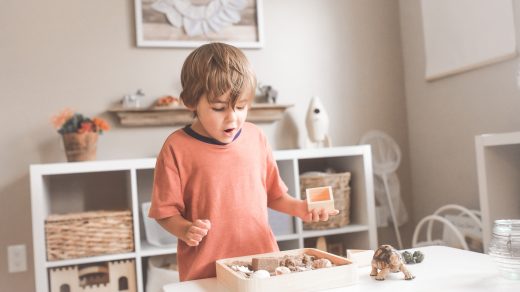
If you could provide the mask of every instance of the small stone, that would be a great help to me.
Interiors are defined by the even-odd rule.
[[[292,272],[291,271],[289,268],[283,266],[281,267],[277,267],[275,270],[276,275],[288,274]]]
[[[251,276],[251,278],[261,279],[270,278],[270,273],[266,270],[257,270],[259,271],[255,271]]]
[[[412,253],[408,251],[404,251],[402,254],[402,256],[406,264],[411,264],[415,263],[414,257],[413,257]]]
[[[332,264],[330,260],[323,258],[322,259],[318,259],[314,261],[313,266],[314,270],[315,269],[327,268],[332,267]]]
[[[416,251],[413,253],[413,257],[416,263],[421,263],[424,259],[424,254],[420,251]]]

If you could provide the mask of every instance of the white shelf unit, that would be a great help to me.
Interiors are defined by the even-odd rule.
[[[483,236],[484,252],[488,251],[489,244],[491,237],[494,220],[501,219],[520,219],[520,132],[513,132],[509,133],[485,134],[475,137],[480,208],[482,213]]]
[[[30,165],[35,277],[37,291],[49,291],[48,268],[125,259],[134,259],[136,267],[136,287],[139,292],[144,291],[148,258],[152,256],[176,254],[176,246],[165,248],[152,246],[146,242],[141,208],[141,204],[150,200],[152,187],[155,158],[143,159],[119,160]],[[318,237],[323,236],[342,243],[345,248],[375,249],[377,245],[377,231],[375,219],[375,210],[371,153],[368,145],[315,149],[273,151],[282,177],[289,189],[289,194],[300,198],[299,174],[308,171],[323,171],[329,167],[339,171],[348,171],[352,172],[351,187],[351,195],[350,224],[342,228],[314,231],[303,230],[302,221],[269,209],[269,219],[281,250],[300,248],[313,245]],[[117,209],[132,209],[135,251],[129,253],[104,255],[92,257],[57,261],[48,261],[46,257],[44,222],[48,215],[98,210]]]

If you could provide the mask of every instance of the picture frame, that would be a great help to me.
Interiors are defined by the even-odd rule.
[[[138,47],[161,47],[194,48],[210,42],[224,42],[239,48],[256,49],[263,47],[263,33],[262,0],[134,0],[135,8],[136,42]]]

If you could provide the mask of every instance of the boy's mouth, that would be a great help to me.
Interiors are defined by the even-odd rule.
[[[227,133],[229,133],[233,132],[234,128],[230,128],[223,130]]]

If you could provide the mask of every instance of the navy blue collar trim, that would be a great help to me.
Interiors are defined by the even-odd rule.
[[[183,129],[185,133],[196,139],[209,144],[220,145],[228,145],[227,143],[223,143],[215,139],[201,135],[194,131],[191,127],[191,125],[186,125]],[[240,135],[242,130],[242,129],[240,129],[237,133],[233,139],[234,142]]]

